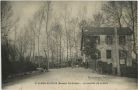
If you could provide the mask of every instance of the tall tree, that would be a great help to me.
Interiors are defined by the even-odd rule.
[[[38,8],[38,11],[34,14],[33,19],[33,21],[29,21],[31,22],[29,23],[33,25],[30,25],[30,30],[31,28],[35,38],[34,39],[34,40],[37,39],[37,47],[38,45],[37,50],[38,48],[37,53],[38,58],[39,60],[40,52],[40,39],[42,26],[44,17],[44,10],[41,6],[39,10]],[[39,67],[40,65],[40,63],[43,61],[38,61],[39,63]],[[34,45],[34,47],[35,47],[35,46]]]
[[[68,62],[69,58],[69,40],[68,36],[69,38],[68,33],[68,25],[69,17],[69,13],[68,6],[65,6],[65,9],[63,15],[64,26],[66,34],[66,48],[67,54],[66,52],[67,56],[66,58]]]
[[[33,49],[32,54],[33,54],[32,57],[34,61],[35,59],[35,53],[36,47],[35,49],[36,43],[37,34],[36,27],[36,23],[34,23],[35,21],[34,20],[30,20],[28,26],[29,29],[31,33],[32,38],[31,42],[32,40],[32,49],[33,47],[32,51]]]
[[[72,18],[70,21],[70,26],[72,30],[72,39],[73,47],[75,51],[73,54],[74,54],[74,57],[75,59],[78,58],[78,44],[79,40],[77,39],[80,37],[77,37],[79,33],[77,30],[78,26],[78,21],[79,23],[78,18],[77,16],[76,18]]]
[[[136,46],[137,48],[137,2],[135,1],[127,1],[125,2],[124,2],[123,6],[124,10],[123,19],[125,23],[129,28],[130,26],[130,29],[132,30],[133,36],[132,34],[133,38],[133,50],[136,56],[136,59],[138,59],[138,54]]]
[[[56,19],[54,23],[53,22],[52,30],[54,34],[55,38],[57,41],[57,49],[58,47],[57,51],[59,56],[59,62],[61,66],[62,60],[62,27],[58,20]],[[58,59],[58,58],[57,57],[57,59]]]
[[[49,67],[49,34],[48,30],[49,22],[50,14],[51,6],[51,2],[49,1],[47,1],[45,5],[44,3],[44,10],[43,8],[44,12],[44,19],[46,27],[45,29],[46,31],[46,38],[47,50],[46,49],[47,55],[47,70]]]

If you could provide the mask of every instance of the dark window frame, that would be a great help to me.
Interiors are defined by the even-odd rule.
[[[106,57],[107,59],[111,59],[112,57],[112,50],[106,50]]]
[[[113,43],[113,36],[111,35],[107,35],[105,40],[107,45],[112,45]]]
[[[127,51],[125,50],[119,50],[119,59],[126,59],[127,57]]]
[[[126,35],[119,35],[119,45],[125,45],[126,43]]]
[[[101,59],[101,51],[99,49],[98,54],[98,59]]]

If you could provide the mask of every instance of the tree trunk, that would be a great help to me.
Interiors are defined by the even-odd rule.
[[[40,62],[42,61],[39,61],[39,35],[38,37],[38,56],[39,66],[40,68]]]
[[[48,7],[47,7],[48,9],[47,9],[46,14],[48,15],[46,16],[46,38],[47,38],[47,42],[46,43],[47,43],[47,52],[48,52],[48,55],[47,55],[47,60],[49,59],[49,47],[48,46],[49,45],[48,43],[50,42],[48,40],[49,39],[49,36],[48,36],[49,9],[50,9],[50,2],[47,3],[48,4]],[[48,65],[50,65],[48,64]],[[49,66],[48,67],[49,67]]]
[[[61,34],[60,36],[60,66],[61,64]]]

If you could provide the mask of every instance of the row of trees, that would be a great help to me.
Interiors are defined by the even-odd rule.
[[[35,14],[32,20],[30,20],[28,25],[25,27],[28,29],[28,33],[29,32],[33,31],[32,35],[34,40],[29,40],[35,43],[34,45],[33,54],[34,52],[36,56],[46,55],[45,56],[48,60],[45,61],[51,60],[50,61],[53,63],[59,63],[61,66],[62,62],[68,61],[67,62],[74,58],[75,59],[77,59],[79,56],[79,52],[80,46],[79,48],[80,38],[80,34],[78,26],[79,21],[78,17],[74,17],[76,18],[70,16],[71,11],[68,6],[65,6],[65,10],[58,16],[57,14],[56,16],[54,11],[52,11],[52,2],[45,2]],[[40,40],[40,38],[41,39],[41,43]],[[40,53],[41,51],[41,55]],[[41,35],[41,38],[40,37]]]

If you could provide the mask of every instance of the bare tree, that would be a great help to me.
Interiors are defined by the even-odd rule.
[[[37,55],[39,59],[40,53],[40,38],[42,26],[44,16],[44,12],[43,8],[40,8],[34,15],[33,20],[31,20],[29,21],[29,25],[27,26],[28,28],[26,29],[30,29],[28,31],[30,32],[31,36],[30,36],[32,39],[30,43],[32,46],[29,48],[31,49],[30,54],[30,56],[32,51],[33,53],[33,60],[35,56],[35,51],[36,49],[35,48],[36,44],[35,40],[36,41],[37,38],[37,43],[38,47],[37,48],[38,49],[37,52],[38,50]],[[39,62],[39,68],[40,66],[41,60],[40,62],[39,60],[40,64]],[[34,37],[31,37],[32,36]]]
[[[62,27],[59,21],[56,19],[52,26],[52,28],[53,34],[55,38],[53,39],[55,39],[57,43],[56,42],[57,49],[57,53],[59,56],[59,62],[61,66],[62,60]],[[54,48],[54,47],[53,46],[53,48]],[[58,60],[58,57],[57,58]]]
[[[37,26],[38,24],[38,29],[37,27],[38,33],[38,57],[40,54],[39,49],[40,45],[39,47],[40,41],[40,37],[42,24],[43,16],[43,12],[40,8],[40,11],[37,12],[36,17],[33,17],[37,19],[36,21],[38,21]]]
[[[122,6],[123,2],[114,1],[110,1],[108,2],[107,3],[103,5],[102,9],[105,13],[103,14],[106,14],[106,19],[108,23],[108,24],[113,25],[117,25],[115,26],[121,28],[122,26],[121,20],[122,16],[123,8]]]
[[[32,57],[33,55],[33,60],[35,60],[35,53],[36,47],[35,49],[36,43],[37,34],[36,27],[36,23],[33,23],[36,21],[30,20],[28,26],[29,29],[31,33],[32,39],[32,49],[33,47],[32,51],[33,49],[32,54],[33,54]]]
[[[2,37],[7,35],[9,31],[11,28],[12,26],[13,28],[13,24],[11,19],[13,14],[13,12],[11,8],[11,6],[9,2],[2,2],[1,10],[2,14],[1,12],[1,17],[2,23],[1,21],[1,26],[2,32],[1,30],[2,36]]]
[[[136,56],[136,59],[138,59],[138,52],[135,50],[137,50],[136,45],[137,47],[137,38],[136,40],[137,36],[137,2],[133,1],[127,1],[129,2],[124,2],[123,6],[124,10],[123,19],[125,23],[129,28],[130,26],[131,31],[132,29],[133,37],[133,50]]]
[[[65,28],[66,36],[66,42],[67,46],[66,44],[67,48],[66,46],[67,56],[67,58],[66,58],[68,62],[69,55],[68,52],[69,54],[69,40],[68,36],[69,38],[68,33],[68,25],[67,27],[69,19],[69,13],[68,8],[69,7],[65,6],[65,10],[63,14],[64,27]]]
[[[83,30],[86,26],[87,25],[86,16],[87,12],[87,8],[88,7],[84,6],[80,9],[81,14],[80,12],[80,15],[78,11],[79,17],[79,24],[78,22],[79,26],[79,27],[81,31],[80,30],[81,34],[81,45],[80,49],[82,50],[82,48],[83,44],[82,46],[84,37],[83,34]]]
[[[78,58],[78,44],[79,40],[77,39],[80,37],[77,37],[79,33],[77,30],[78,24],[78,17],[74,18],[73,17],[70,21],[70,23],[73,33],[72,31],[73,35],[72,39],[73,37],[72,41],[74,44],[74,51],[75,49],[74,57],[75,59]]]
[[[78,17],[81,23],[82,20],[86,20],[87,16],[86,17],[87,13],[87,6],[85,5],[79,8],[81,9],[78,11]]]
[[[17,44],[18,48],[18,51],[20,59],[20,60],[24,60],[22,59],[26,56],[24,56],[27,50],[28,44],[29,43],[27,37],[26,39],[27,35],[24,31],[24,33],[22,32],[20,32],[20,36],[18,37],[17,42],[18,46]]]
[[[50,16],[49,18],[50,14],[50,8],[51,2],[49,1],[47,1],[46,4],[45,3],[43,9],[44,7],[43,11],[44,9],[44,18],[46,29],[45,27],[46,31],[46,38],[47,50],[46,49],[47,53],[47,61],[48,59],[47,64],[47,70],[49,67],[49,31],[48,33],[49,20]]]
[[[104,23],[104,19],[103,14],[99,12],[100,13],[97,13],[93,15],[94,21],[93,22],[95,27],[101,27]]]

